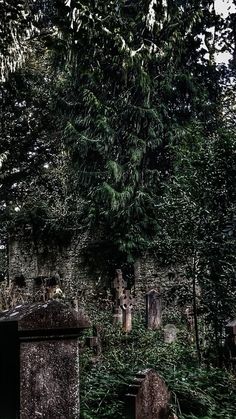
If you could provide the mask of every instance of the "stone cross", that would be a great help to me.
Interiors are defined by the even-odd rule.
[[[54,300],[46,302],[20,305],[0,314],[0,333],[2,338],[0,348],[0,407],[1,412],[0,417],[10,419],[18,418],[22,419],[37,418],[62,418],[79,419],[79,346],[78,337],[82,330],[91,326],[87,317],[81,312],[77,312],[64,303]]]
[[[132,311],[134,303],[134,299],[131,294],[130,290],[126,289],[120,299],[120,306],[122,310],[123,314],[123,330],[128,333],[129,332],[132,330]]]
[[[159,292],[155,290],[150,290],[146,295],[146,326],[148,329],[155,330],[159,328],[161,324],[161,299],[160,292]]]
[[[113,318],[114,324],[118,324],[122,325],[122,309],[120,306],[120,299],[123,295],[125,289],[127,285],[126,281],[123,278],[121,269],[117,269],[116,272],[117,275],[113,282],[113,289],[115,290],[115,294],[114,313]]]
[[[133,383],[129,387],[128,392],[125,397],[126,403],[127,416],[131,419],[160,419],[169,418],[170,408],[169,409],[170,395],[166,385],[162,378],[152,369],[149,369],[142,372],[139,372],[134,379]]]
[[[176,341],[177,337],[177,329],[175,325],[171,324],[167,324],[164,328],[164,342],[167,343],[172,343]]]
[[[119,269],[117,269],[116,272],[117,276],[115,278],[113,282],[113,287],[118,295],[120,297],[123,293],[124,288],[126,288],[127,284],[127,283],[123,278],[122,271]]]

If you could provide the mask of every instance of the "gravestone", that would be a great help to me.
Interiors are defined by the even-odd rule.
[[[161,299],[160,292],[159,292],[155,290],[150,290],[146,295],[146,326],[148,329],[155,330],[159,328],[161,324]]]
[[[236,343],[236,319],[233,320],[227,323],[226,328],[226,332],[235,338],[235,345]]]
[[[47,302],[21,305],[0,314],[0,332],[1,336],[0,355],[0,386],[1,390],[0,395],[1,417],[5,419],[66,418],[79,419],[79,352],[78,337],[83,329],[91,326],[87,317],[81,312],[77,312],[65,304],[58,301],[53,300]]]
[[[132,329],[132,311],[134,303],[134,299],[131,294],[130,290],[128,290],[126,289],[120,299],[120,306],[122,310],[123,314],[123,330],[127,333],[129,333]]]
[[[224,348],[225,364],[230,367],[233,371],[235,374],[236,370],[236,319],[233,319],[235,320],[229,322],[226,326],[226,331],[227,335],[225,341]]]
[[[169,418],[169,408],[170,394],[167,387],[165,383],[159,375],[152,369],[149,369],[144,371],[137,374],[133,382],[129,387],[126,396],[126,405],[128,417],[131,419],[165,419]]]
[[[115,291],[114,311],[113,318],[114,324],[118,324],[122,325],[123,318],[122,309],[120,306],[120,299],[123,295],[125,289],[127,285],[126,281],[123,279],[122,272],[120,269],[116,269],[116,277],[113,282],[113,288]]]
[[[194,315],[192,306],[187,306],[185,312],[186,317],[187,327],[188,332],[192,333],[194,328]]]
[[[178,331],[175,325],[171,324],[167,324],[164,328],[164,342],[167,343],[172,343],[176,341],[177,337],[177,331]]]

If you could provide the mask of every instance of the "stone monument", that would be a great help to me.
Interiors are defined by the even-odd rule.
[[[165,383],[161,377],[152,369],[148,369],[137,374],[133,382],[129,387],[128,392],[126,395],[126,404],[128,416],[131,419],[165,419],[169,418],[169,408],[170,394]]]
[[[79,352],[78,337],[83,329],[90,327],[90,323],[88,319],[82,312],[78,312],[72,309],[64,303],[53,300],[46,303],[38,303],[21,305],[0,314],[0,322],[1,343],[0,350],[0,386],[1,390],[0,395],[1,417],[5,419],[67,418],[74,419],[79,419]]]
[[[160,292],[159,292],[155,290],[150,290],[146,295],[146,327],[149,329],[154,330],[159,329],[159,328],[161,324],[161,299]]]
[[[177,338],[177,329],[175,325],[171,324],[167,324],[164,328],[164,342],[169,344],[175,342]]]

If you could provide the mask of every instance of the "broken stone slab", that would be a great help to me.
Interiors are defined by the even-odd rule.
[[[62,418],[79,419],[79,346],[78,337],[83,330],[91,326],[89,319],[82,312],[78,312],[72,309],[64,303],[53,300],[46,303],[36,303],[16,306],[15,308],[1,313],[0,318],[0,332],[1,336],[0,357],[0,386],[1,390],[0,395],[1,417],[9,419],[17,418],[24,419],[44,417],[49,418]]]
[[[165,419],[169,418],[170,408],[169,410],[170,394],[166,385],[162,378],[158,375],[156,371],[152,369],[148,369],[138,373],[134,379],[133,383],[129,386],[128,391],[125,397],[126,401],[126,406],[128,417],[131,419]]]

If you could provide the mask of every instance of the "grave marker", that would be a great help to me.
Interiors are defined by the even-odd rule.
[[[137,374],[133,382],[129,387],[128,391],[126,395],[126,402],[128,417],[131,419],[165,419],[169,418],[169,408],[170,394],[165,383],[159,375],[152,369],[149,369],[144,371]]]
[[[148,329],[155,330],[159,328],[161,324],[161,299],[160,292],[159,292],[155,290],[150,290],[146,295],[146,326]]]
[[[134,303],[134,299],[131,294],[130,290],[128,290],[126,289],[120,299],[120,306],[122,310],[123,314],[123,330],[127,333],[131,331],[132,329],[132,311]]]
[[[167,343],[172,343],[176,341],[177,339],[177,329],[175,325],[171,324],[167,324],[164,328],[164,342]]]
[[[187,324],[187,328],[188,332],[192,333],[194,328],[194,315],[192,306],[187,306],[186,310],[185,311]]]
[[[44,303],[38,303],[21,305],[0,314],[0,333],[2,337],[0,348],[0,389],[1,418],[13,419],[18,418],[22,419],[37,418],[63,418],[78,419],[79,415],[79,350],[78,337],[83,329],[91,326],[87,317],[81,312],[77,312],[65,304],[55,300]]]
[[[224,349],[226,360],[226,364],[230,364],[229,365],[235,374],[236,371],[236,319],[235,319],[226,324],[226,331],[227,335],[225,341]]]

